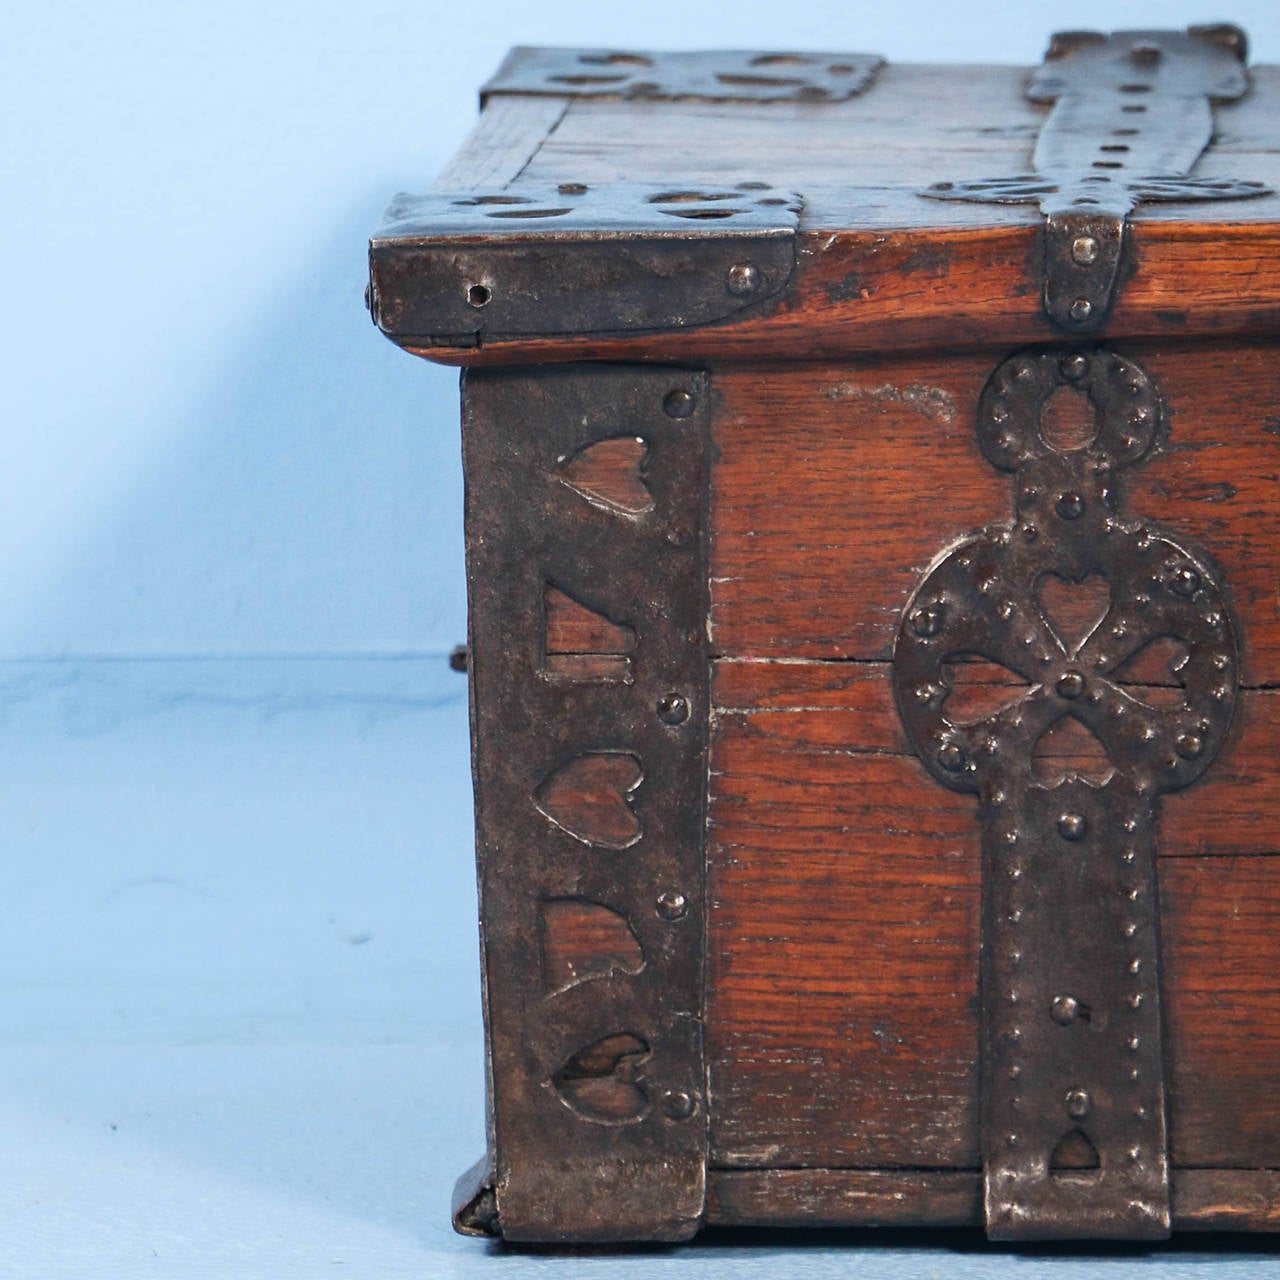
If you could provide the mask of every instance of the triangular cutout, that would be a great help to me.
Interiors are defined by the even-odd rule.
[[[648,447],[642,438],[631,436],[621,436],[603,440],[585,447],[561,462],[558,473],[564,482],[588,499],[631,515],[637,515],[652,509],[654,500],[644,481],[644,466]]]
[[[1098,1150],[1082,1129],[1077,1127],[1070,1130],[1061,1137],[1052,1152],[1049,1163],[1049,1176],[1074,1178],[1096,1176],[1101,1172],[1101,1162]]]
[[[560,992],[583,982],[617,973],[634,975],[642,971],[645,964],[644,952],[625,916],[602,904],[579,898],[548,899],[542,903],[542,951],[544,984],[550,993]]]
[[[630,676],[630,653],[636,645],[636,631],[631,627],[614,621],[584,604],[553,584],[544,585],[544,608],[545,630],[544,670],[549,674],[570,679],[624,681]]]
[[[1090,575],[1077,582],[1046,572],[1037,583],[1036,600],[1046,620],[1062,643],[1068,654],[1074,654],[1105,617],[1111,601],[1111,585],[1099,575]]]
[[[1038,738],[1032,753],[1032,771],[1035,778],[1045,786],[1052,786],[1073,775],[1096,785],[1104,784],[1113,772],[1113,765],[1104,746],[1090,728],[1073,715],[1066,715]]]
[[[617,752],[594,752],[579,756],[548,776],[535,790],[533,799],[540,811],[553,822],[584,843],[615,849],[623,849],[634,843],[641,836],[641,823],[630,807],[630,798],[644,777],[640,762],[633,754]]]
[[[1190,658],[1187,646],[1170,636],[1161,636],[1149,642],[1115,672],[1112,678],[1118,683],[1124,685],[1132,696],[1149,705],[1159,708],[1177,708],[1185,703],[1185,694],[1182,673]]]
[[[944,666],[943,681],[949,691],[944,702],[944,711],[948,719],[957,726],[965,726],[985,721],[1005,707],[1024,699],[1030,687],[1021,676],[1000,664],[975,653],[953,654]]]

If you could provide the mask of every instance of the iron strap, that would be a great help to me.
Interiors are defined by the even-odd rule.
[[[1175,31],[1071,32],[1054,36],[1043,66],[1030,79],[1026,94],[1035,102],[1054,105],[1035,146],[1032,174],[935,184],[922,193],[932,198],[1003,203],[1037,203],[1045,217],[1043,296],[1048,318],[1067,333],[1088,334],[1103,327],[1124,272],[1128,214],[1141,202],[1237,199],[1269,194],[1263,182],[1188,175],[1213,137],[1212,103],[1239,99],[1248,89],[1246,36],[1239,28],[1220,24]]]
[[[508,1240],[568,1241],[685,1239],[696,1231],[704,1210],[707,1125],[702,1033],[703,868],[708,680],[705,629],[707,583],[703,519],[707,461],[708,381],[704,374],[653,368],[571,366],[468,372],[463,382],[473,752],[497,1227]],[[549,659],[547,591],[635,637],[616,667],[575,676]],[[611,440],[643,446],[643,509],[624,509],[574,480],[573,461]],[[556,962],[547,940],[559,912],[588,912],[634,948],[634,958],[582,969]],[[573,776],[586,760],[603,779],[569,787],[571,803],[556,801],[557,779]]]
[[[983,1144],[988,1232],[997,1238],[1159,1237],[1170,1230],[1169,1181],[1160,1005],[1158,916],[1154,835],[1158,794],[1187,786],[1203,775],[1226,735],[1237,693],[1237,646],[1225,596],[1206,557],[1187,541],[1121,510],[1115,472],[1142,459],[1162,426],[1157,390],[1137,363],[1106,351],[1052,350],[1015,356],[995,370],[980,400],[978,436],[987,460],[1015,477],[1015,519],[975,533],[944,554],[919,585],[902,618],[894,656],[895,693],[908,738],[935,779],[953,789],[977,793],[983,832],[982,1037]],[[1056,781],[1038,776],[1032,764],[1038,740],[1070,717],[1094,735],[1109,760],[1104,776],[1089,780],[1070,768]],[[973,721],[948,711],[952,664],[975,655],[1004,668],[1013,687],[1007,704]],[[1044,406],[1064,386],[1085,393],[1097,414],[1098,433],[1088,448],[1063,452],[1048,445],[1039,426]],[[1070,637],[1043,604],[1043,584],[1050,575],[1069,584],[1101,579],[1110,595],[1099,622],[1082,637]],[[1158,705],[1121,675],[1127,663],[1158,639],[1181,647],[1177,705]]]

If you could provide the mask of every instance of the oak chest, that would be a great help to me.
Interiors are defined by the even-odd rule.
[[[1280,92],[1280,68],[1248,65],[1244,34],[1228,28],[1056,35],[1040,68],[887,65],[870,55],[515,49],[487,89],[477,130],[430,194],[397,197],[371,244],[370,309],[380,330],[413,354],[463,367],[470,683],[489,1084],[488,1154],[459,1191],[456,1225],[518,1241],[676,1240],[708,1224],[982,1224],[994,1238],[1155,1238],[1179,1228],[1280,1226]]]

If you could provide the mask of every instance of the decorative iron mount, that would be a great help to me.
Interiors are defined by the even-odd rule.
[[[933,198],[1005,203],[1038,203],[1046,221],[1043,293],[1045,309],[1053,323],[1068,333],[1094,333],[1104,325],[1121,278],[1128,216],[1138,203],[1249,198],[1271,192],[1263,182],[1188,176],[1213,135],[1212,103],[1235,100],[1247,92],[1247,36],[1236,26],[1191,27],[1186,33],[1164,31],[1073,32],[1054,35],[1043,66],[1033,74],[1026,93],[1032,101],[1055,105],[1035,144],[1034,174],[964,182],[940,182],[922,193]]]
[[[492,80],[481,91],[482,103],[499,94],[544,95],[658,101],[693,99],[721,102],[840,102],[865,92],[885,62],[878,54],[838,53],[741,51],[660,52],[651,51],[518,47],[512,50]]]
[[[977,793],[983,830],[982,1121],[987,1232],[995,1238],[1159,1238],[1170,1231],[1170,1205],[1161,1024],[1154,834],[1157,796],[1192,784],[1205,772],[1227,734],[1237,692],[1238,649],[1224,594],[1205,555],[1181,538],[1121,511],[1115,472],[1144,458],[1161,427],[1161,406],[1155,388],[1138,364],[1103,350],[1052,350],[1014,356],[996,370],[981,396],[977,436],[987,460],[1015,477],[1016,518],[966,537],[929,571],[904,612],[895,648],[894,681],[899,713],[911,743],[934,778],[954,790]],[[1053,786],[1037,777],[1032,760],[1039,739],[1070,716],[1087,728],[1105,749],[1111,767],[1100,782],[1070,770]],[[976,655],[1010,672],[1012,701],[975,721],[948,711],[950,663]],[[1062,453],[1045,440],[1040,418],[1050,397],[1066,386],[1087,394],[1100,423],[1095,440],[1085,449]],[[1177,707],[1155,706],[1121,677],[1124,666],[1154,641],[1169,638],[1186,653],[1174,671],[1182,686]],[[1101,577],[1111,595],[1100,622],[1074,641],[1042,602],[1047,577],[1074,584]]]

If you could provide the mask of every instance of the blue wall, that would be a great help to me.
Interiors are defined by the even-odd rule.
[[[165,6],[134,3],[25,6],[7,16],[0,79],[4,198],[0,205],[4,295],[0,435],[0,656],[422,653],[441,651],[464,634],[455,374],[412,361],[376,335],[362,307],[364,241],[391,192],[426,186],[464,136],[474,114],[474,90],[512,42],[871,49],[895,58],[1036,61],[1053,26],[1174,25],[1210,17],[1199,4],[1038,3],[778,4],[750,0],[622,5],[489,0],[482,4],[243,3]],[[1233,16],[1252,28],[1258,59],[1280,61],[1280,13],[1270,0],[1235,0]]]

